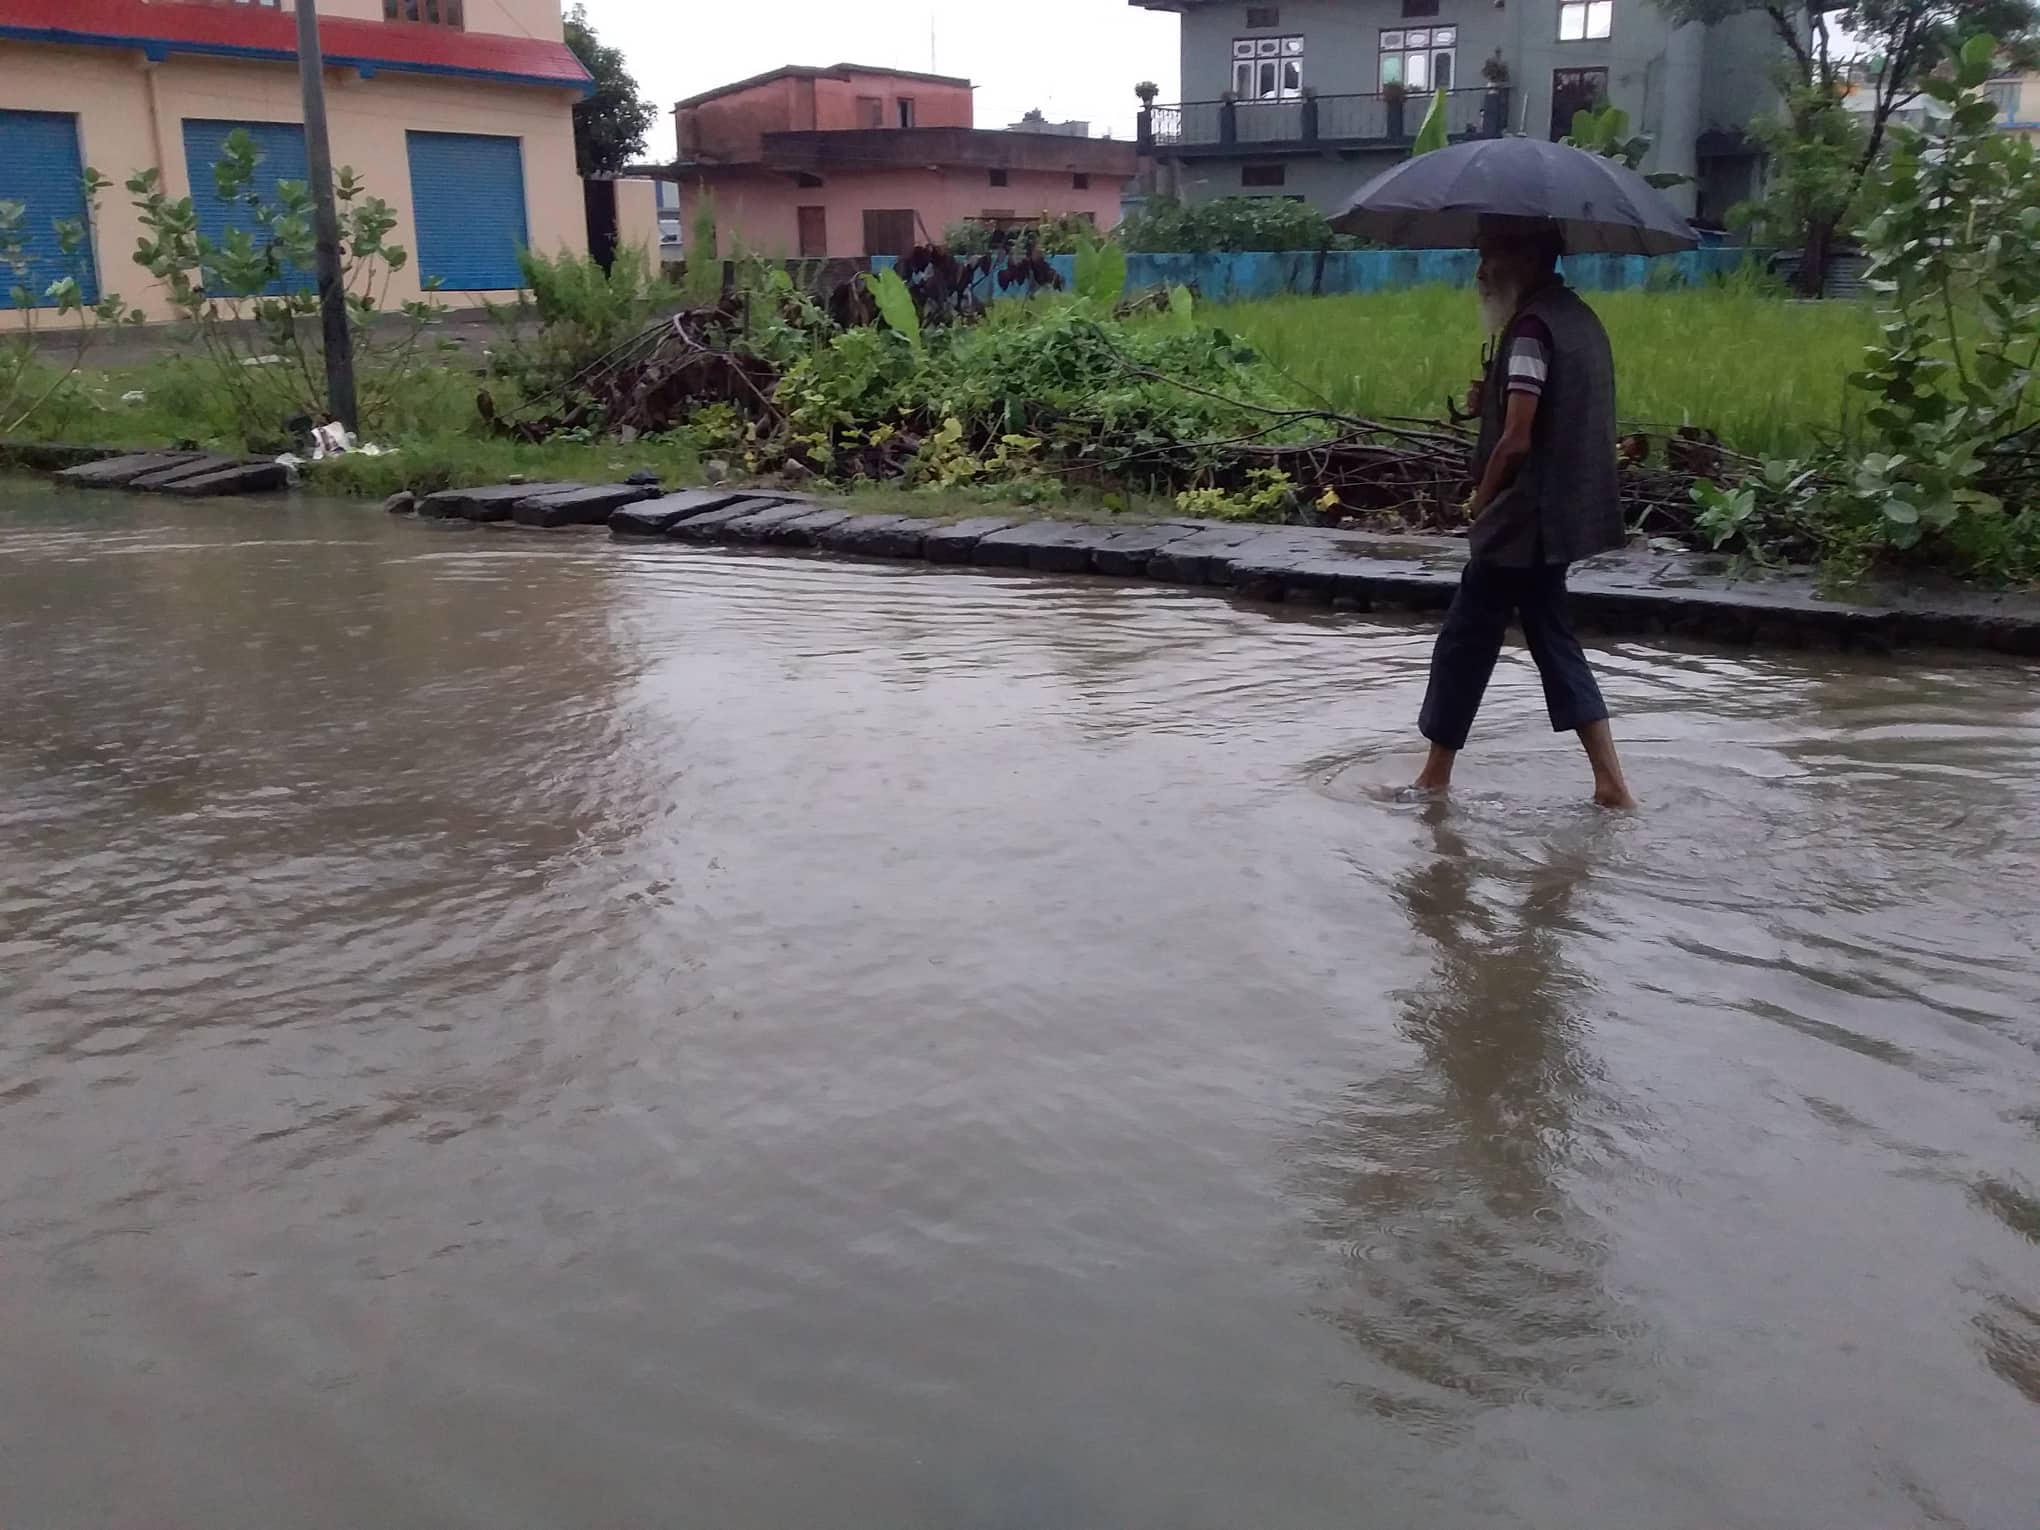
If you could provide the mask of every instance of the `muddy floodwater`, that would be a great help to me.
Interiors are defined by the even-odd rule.
[[[1507,655],[1448,809],[1397,805],[1432,629],[1416,622],[1272,612],[1173,589],[613,545],[604,537],[400,522],[359,506],[185,507],[15,485],[0,490],[0,1516],[7,1530],[734,1527],[1560,1530],[2031,1530],[2040,1523],[2040,696],[2034,668],[1605,644],[1595,649],[1644,814],[1616,820],[1586,808],[1575,748],[1548,733],[1527,659]]]

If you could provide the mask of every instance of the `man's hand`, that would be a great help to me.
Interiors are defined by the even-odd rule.
[[[1477,416],[1481,413],[1484,384],[1482,380],[1476,378],[1469,386],[1464,402],[1464,413],[1470,417]]]

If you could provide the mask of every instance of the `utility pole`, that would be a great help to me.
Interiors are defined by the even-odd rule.
[[[315,0],[295,0],[298,52],[308,169],[313,200],[317,284],[320,301],[329,412],[351,433],[359,430],[351,332],[342,273],[339,230],[324,93],[323,64]]]

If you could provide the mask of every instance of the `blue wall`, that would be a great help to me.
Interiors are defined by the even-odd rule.
[[[1190,285],[1209,301],[1261,298],[1291,293],[1324,295],[1377,291],[1432,284],[1470,285],[1478,257],[1474,251],[1426,250],[1362,250],[1348,251],[1190,255],[1130,254],[1126,289],[1137,293],[1157,286]],[[1693,284],[1738,269],[1750,253],[1741,247],[1713,247],[1662,257],[1587,255],[1568,257],[1562,266],[1571,284],[1586,290],[1641,289],[1658,272],[1657,281]],[[1074,280],[1074,256],[1055,256],[1050,259],[1067,284]],[[1000,296],[995,283],[981,282],[977,290],[980,297]],[[892,257],[872,257],[874,269],[894,264]]]

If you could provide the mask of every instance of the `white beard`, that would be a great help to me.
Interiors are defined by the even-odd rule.
[[[1491,338],[1501,335],[1515,315],[1518,305],[1518,295],[1514,290],[1478,284],[1478,293],[1483,334]]]

